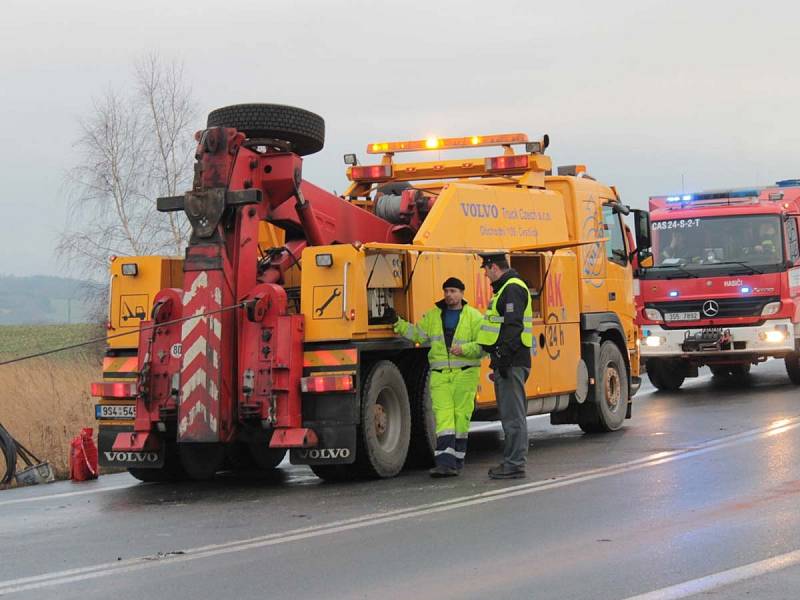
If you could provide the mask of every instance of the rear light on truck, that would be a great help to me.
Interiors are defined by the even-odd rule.
[[[768,316],[773,315],[779,312],[781,308],[781,301],[776,301],[772,302],[766,304],[762,310],[761,316]]]
[[[94,397],[119,398],[133,398],[137,396],[136,383],[114,382],[91,383],[91,395]]]
[[[370,166],[353,166],[350,170],[350,179],[354,181],[386,181],[392,177],[392,165],[372,165]]]
[[[306,393],[346,392],[354,390],[354,383],[352,375],[326,375],[310,376],[301,378],[301,392]]]
[[[488,172],[502,172],[523,171],[529,169],[528,155],[513,155],[493,157],[485,159],[485,167]]]
[[[662,315],[660,311],[654,308],[645,308],[643,312],[645,317],[649,320],[654,321],[662,321],[663,319]]]

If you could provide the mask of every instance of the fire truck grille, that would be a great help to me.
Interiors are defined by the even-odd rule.
[[[649,303],[645,306],[658,309],[662,314],[669,313],[699,312],[701,319],[711,318],[718,319],[737,317],[747,317],[760,316],[765,304],[781,300],[779,296],[759,296],[757,297],[723,298],[719,298],[692,300],[683,300],[667,302]],[[718,304],[718,313],[710,315],[703,311],[704,306],[709,299]]]

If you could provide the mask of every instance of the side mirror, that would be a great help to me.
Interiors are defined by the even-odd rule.
[[[654,258],[652,253],[648,250],[643,250],[638,252],[638,266],[643,269],[652,268],[654,265]]]
[[[634,219],[634,230],[637,248],[639,250],[645,250],[651,248],[651,238],[649,212],[639,209],[633,209]]]
[[[621,215],[627,216],[631,211],[630,207],[620,202],[612,204],[612,209],[614,213],[623,214]]]

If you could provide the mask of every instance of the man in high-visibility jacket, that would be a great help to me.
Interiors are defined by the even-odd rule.
[[[494,294],[485,313],[478,340],[484,350],[490,354],[496,400],[504,434],[503,462],[489,469],[489,477],[495,479],[512,479],[525,477],[528,447],[527,416],[527,400],[524,386],[531,370],[532,324],[532,303],[528,285],[509,265],[505,255],[501,253],[480,254],[483,261],[482,266],[491,282]]]
[[[430,391],[436,426],[435,466],[429,471],[432,477],[445,477],[458,475],[463,467],[467,444],[467,439],[479,378],[482,349],[476,341],[483,319],[480,312],[467,304],[463,297],[465,286],[458,278],[451,277],[443,283],[444,298],[422,316],[416,325],[397,317],[393,309],[387,308],[384,314],[390,321],[395,320],[393,330],[413,342],[430,346],[428,357],[430,369]]]

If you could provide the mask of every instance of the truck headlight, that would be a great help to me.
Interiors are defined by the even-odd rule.
[[[766,304],[762,310],[761,316],[769,316],[778,313],[781,307],[781,301],[771,302]]]
[[[776,329],[764,333],[764,338],[766,342],[771,343],[781,343],[785,340],[786,334],[781,330]]]
[[[654,321],[662,321],[663,319],[662,315],[660,311],[654,308],[644,308],[644,316],[648,319]]]
[[[645,338],[645,345],[648,347],[658,347],[661,345],[663,338],[660,336],[650,335]]]

